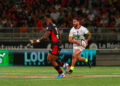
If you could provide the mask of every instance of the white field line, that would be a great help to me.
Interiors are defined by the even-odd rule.
[[[34,75],[32,76],[37,75],[42,75],[40,76],[45,75],[49,76],[52,75],[57,75],[52,73],[48,74],[41,74],[35,73],[37,74],[33,73],[0,73],[0,76],[9,75],[32,75],[30,76]]]
[[[57,76],[49,76],[51,75],[47,76],[42,76],[44,75],[40,76],[0,76],[0,79],[12,79],[10,78],[14,79],[12,78],[21,79],[39,79],[37,78],[41,79],[50,78],[55,78]],[[66,76],[66,78],[109,78],[113,77],[116,78],[120,78],[120,75],[87,75],[79,76],[75,76],[69,75],[71,76]]]

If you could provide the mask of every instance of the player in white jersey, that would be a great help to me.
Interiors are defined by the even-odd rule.
[[[77,18],[73,18],[73,26],[70,31],[69,36],[69,42],[72,43],[73,43],[73,48],[72,63],[69,71],[66,72],[71,73],[72,73],[74,69],[74,67],[76,63],[76,61],[82,61],[87,62],[89,66],[91,66],[90,61],[89,59],[85,59],[85,58],[80,56],[80,53],[85,49],[88,44],[89,39],[90,41],[91,35],[91,34],[88,30],[88,29],[81,25],[80,24],[79,19]]]

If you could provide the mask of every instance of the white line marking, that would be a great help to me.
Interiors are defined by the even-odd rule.
[[[0,76],[0,79],[15,79],[13,78],[18,79],[42,79],[51,78],[55,78],[57,76]],[[78,76],[74,76],[70,75],[72,76],[66,76],[66,78],[106,78],[117,77],[115,78],[119,77],[120,79],[120,75],[90,75]]]

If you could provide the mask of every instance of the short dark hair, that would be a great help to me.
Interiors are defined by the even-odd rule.
[[[47,18],[51,18],[50,14],[46,14],[45,17]]]
[[[81,19],[78,17],[74,17],[72,18],[79,21]]]

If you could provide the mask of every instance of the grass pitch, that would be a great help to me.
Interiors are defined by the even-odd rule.
[[[66,78],[64,78],[56,79],[57,73],[53,67],[0,67],[0,86],[120,86],[120,67],[92,67],[91,69],[88,67],[75,67],[74,73],[70,75],[66,75]]]

